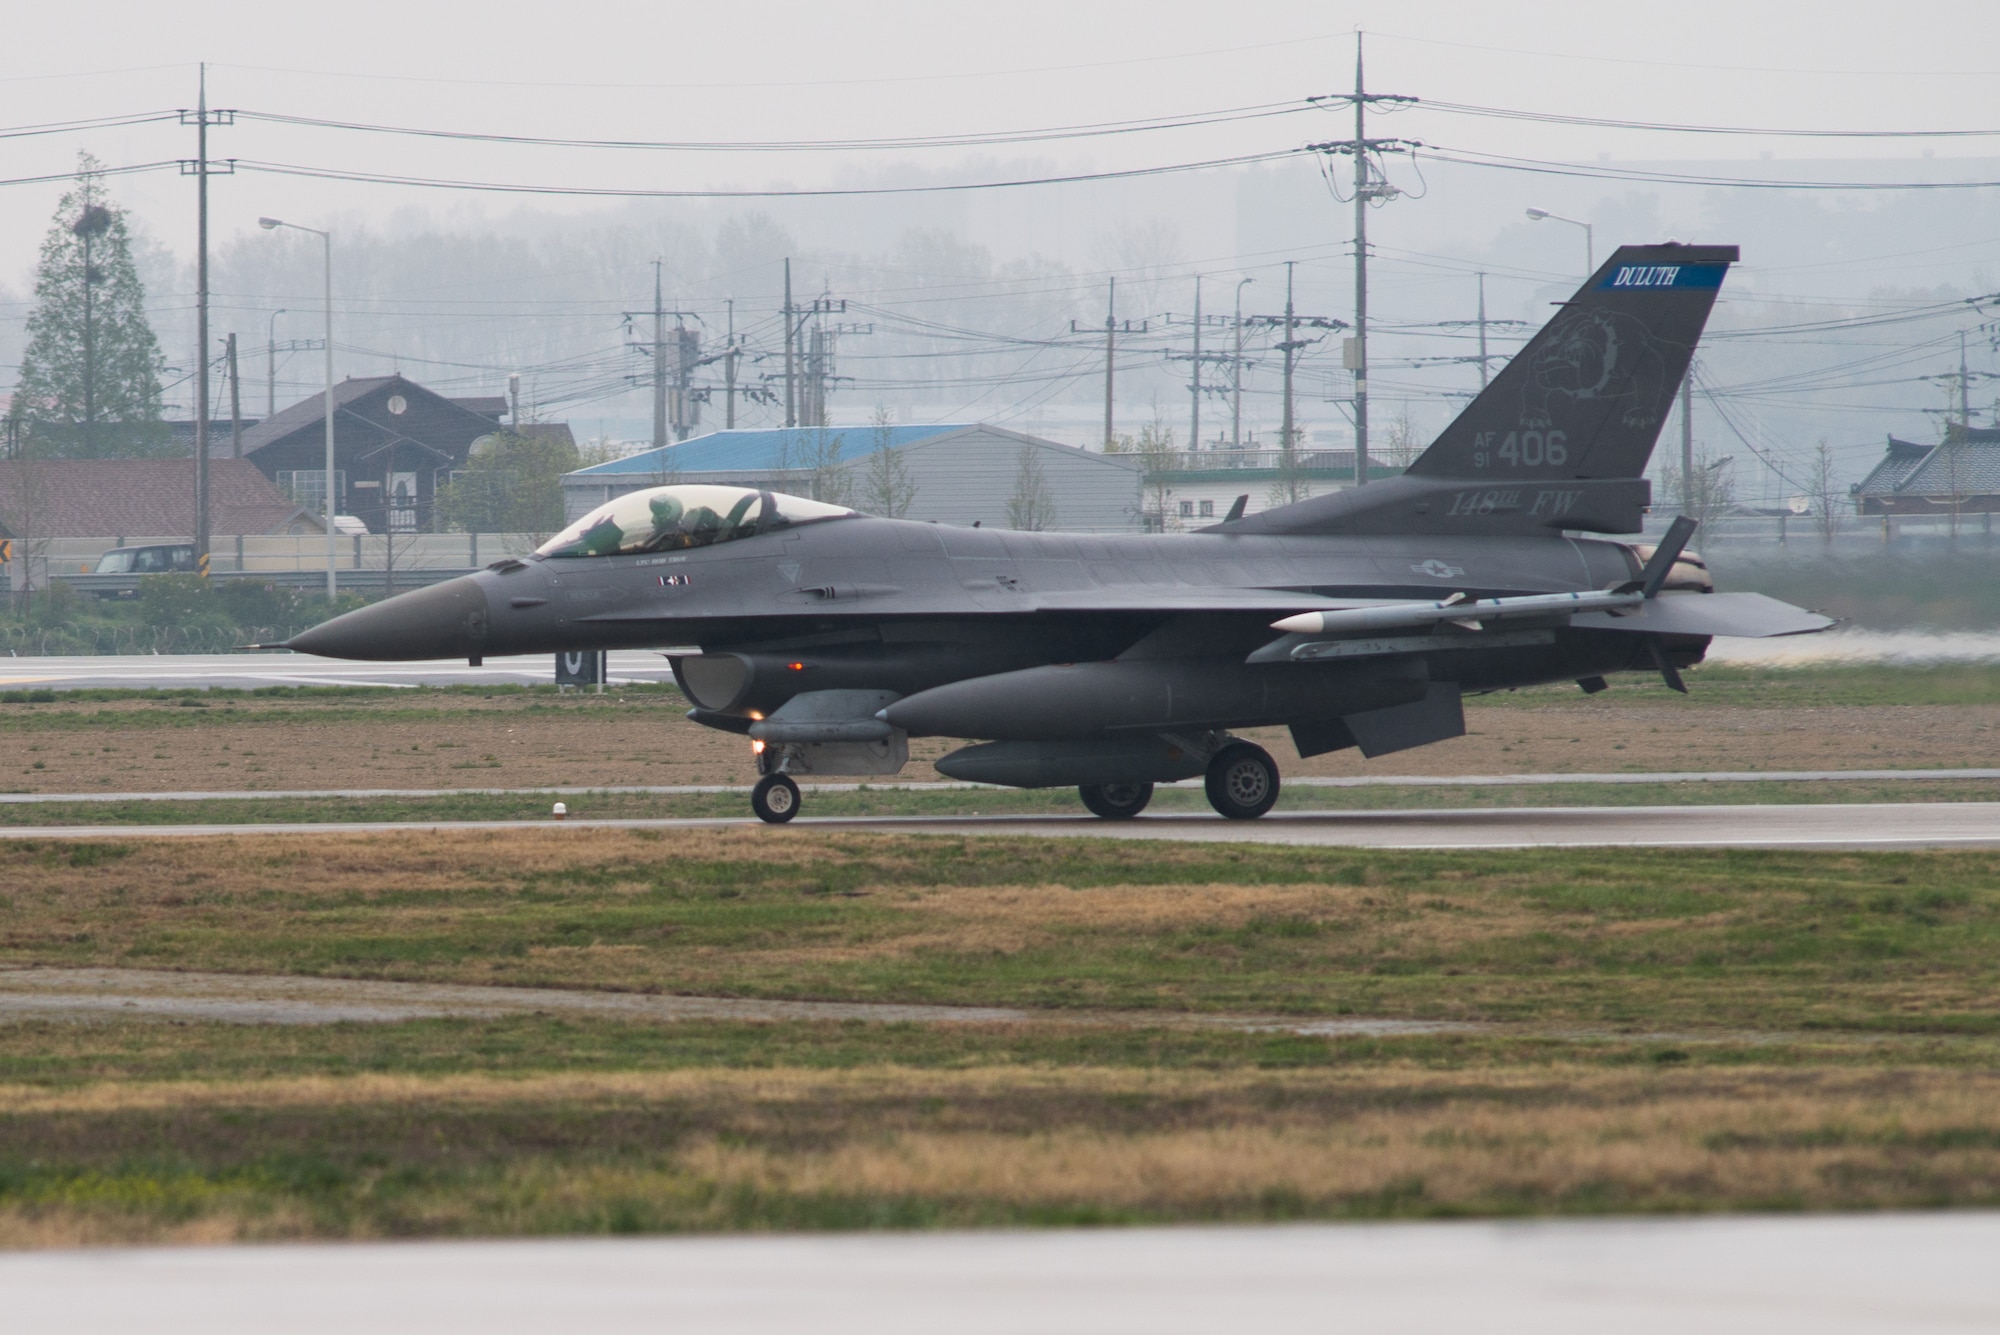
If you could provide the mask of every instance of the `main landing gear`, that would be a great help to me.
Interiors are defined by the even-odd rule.
[[[1260,747],[1245,741],[1233,740],[1216,753],[1208,765],[1205,776],[1206,795],[1213,808],[1225,818],[1240,820],[1255,819],[1267,813],[1277,801],[1280,789],[1279,771],[1271,756]]]
[[[801,803],[801,794],[795,782],[785,773],[770,773],[761,778],[752,790],[751,803],[754,812],[763,822],[780,824],[790,821],[797,813]]]
[[[1110,820],[1121,820],[1135,817],[1147,807],[1154,793],[1154,785],[1150,783],[1131,784],[1082,785],[1079,789],[1081,800],[1088,810],[1098,817]]]
[[[1263,816],[1275,805],[1281,788],[1277,764],[1263,748],[1239,739],[1225,739],[1209,761],[1205,773],[1206,794],[1212,807],[1226,819],[1249,820]],[[1107,820],[1128,820],[1140,814],[1148,805],[1155,791],[1152,783],[1082,785],[1078,790],[1083,803],[1092,814]]]

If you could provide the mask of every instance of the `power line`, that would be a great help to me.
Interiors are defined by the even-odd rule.
[[[8,139],[116,128],[149,123],[175,121],[181,114],[173,109],[124,115],[35,124],[16,127],[0,128],[0,139]]]
[[[240,171],[362,183],[493,193],[583,197],[695,199],[863,197],[965,192],[1129,179],[1250,165],[1298,156],[1308,151],[1302,147],[1260,153],[1150,167],[1008,180],[909,186],[745,189],[724,190],[655,189],[631,187],[573,187],[456,180],[340,170],[246,159],[234,160]]]
[[[1422,108],[1454,114],[1581,127],[1708,135],[1856,139],[1966,138],[2000,136],[2000,129],[1890,130],[1862,130],[1753,127],[1643,121],[1491,107],[1425,100]]]
[[[1733,177],[1709,174],[1668,172],[1655,169],[1622,168],[1606,164],[1569,164],[1426,144],[1433,159],[1458,165],[1550,175],[1661,184],[1746,189],[1827,191],[1910,191],[1990,189],[2000,185],[2000,181],[1852,182]]]
[[[116,167],[94,167],[86,174],[99,177],[129,175],[172,169],[178,171],[180,167],[180,160],[176,159]],[[18,185],[43,184],[77,179],[85,174],[73,169],[65,172],[39,176],[0,179],[0,187]]]
[[[684,141],[620,140],[521,135],[349,122],[271,112],[237,111],[240,118],[268,123],[368,133],[511,145],[595,149],[701,152],[783,152],[896,150],[996,146],[1109,136],[1212,125],[1298,114],[1313,109],[1305,102],[1293,101],[1205,111],[1180,115],[1012,131],[871,138],[812,140]]]

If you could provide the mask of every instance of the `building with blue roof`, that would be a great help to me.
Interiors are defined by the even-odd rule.
[[[727,429],[578,470],[562,479],[567,515],[572,521],[618,495],[668,483],[713,483],[782,491],[848,505],[864,511],[942,523],[1095,532],[1132,532],[1142,528],[1142,464],[1134,456],[1101,454],[985,424]]]

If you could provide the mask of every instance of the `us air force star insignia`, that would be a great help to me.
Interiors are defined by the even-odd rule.
[[[1465,573],[1462,568],[1432,557],[1420,563],[1411,565],[1410,569],[1416,573],[1439,579],[1455,578]]]
[[[776,568],[789,583],[796,583],[801,569],[799,562],[779,562]]]

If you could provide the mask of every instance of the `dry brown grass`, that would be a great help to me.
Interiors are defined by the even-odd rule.
[[[89,1174],[31,1200],[0,1198],[0,1246],[549,1230],[584,1227],[636,1202],[659,1227],[757,1227],[821,1210],[864,1224],[892,1206],[919,1220],[1073,1218],[1186,1219],[1716,1207],[1884,1208],[2000,1200],[2000,1074],[1983,1070],[1612,1069],[1563,1066],[1447,1072],[1397,1065],[1346,1071],[1220,1073],[1034,1068],[695,1071],[587,1076],[310,1079],[96,1086],[64,1091],[0,1088],[0,1131],[59,1118],[85,1118],[97,1137],[142,1136],[155,1152],[201,1143],[223,1125],[252,1149],[372,1118],[403,1157],[409,1186],[393,1205],[303,1200],[242,1174],[139,1181]],[[467,1175],[458,1141],[488,1137],[499,1115],[531,1124],[509,1151]]]

